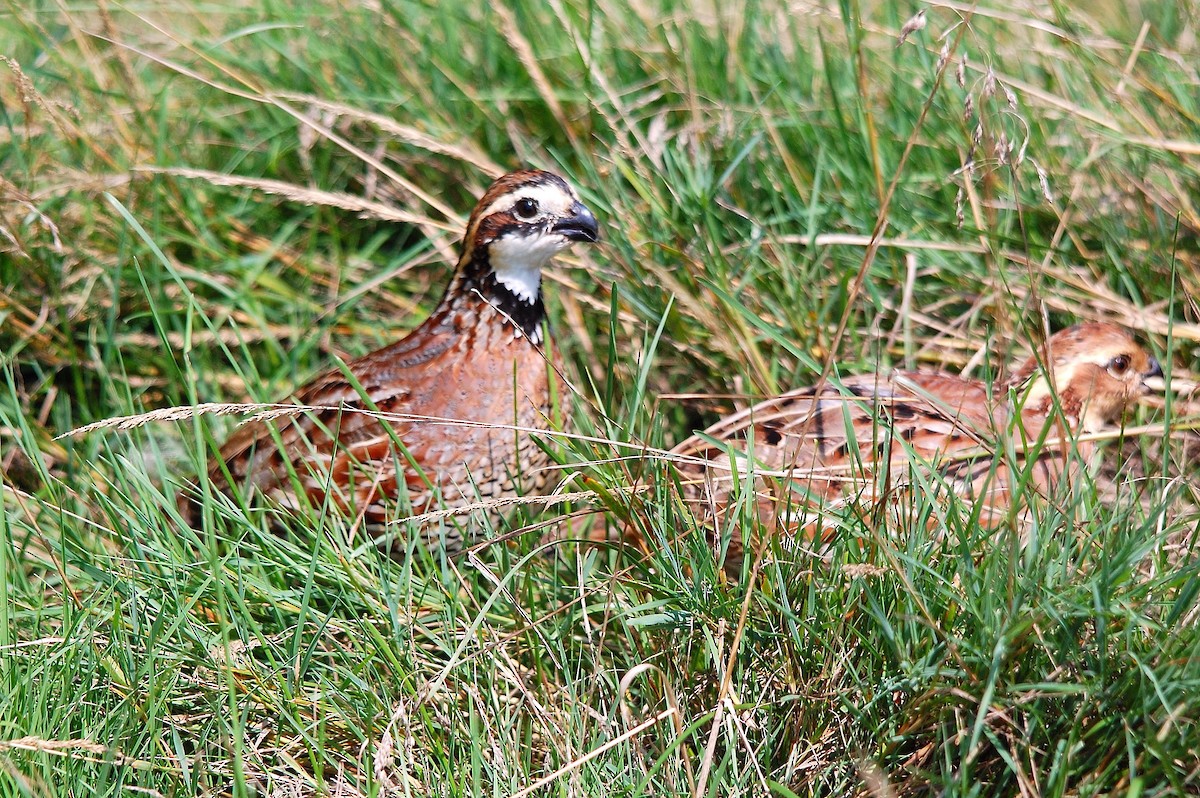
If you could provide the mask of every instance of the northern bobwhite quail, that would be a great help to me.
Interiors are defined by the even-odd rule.
[[[461,505],[518,491],[537,491],[546,481],[547,456],[525,429],[547,427],[553,375],[543,348],[541,270],[554,255],[576,242],[598,241],[597,219],[562,177],[545,171],[527,170],[503,175],[488,188],[469,218],[455,274],[442,300],[427,319],[402,340],[321,375],[295,392],[289,401],[301,406],[294,414],[245,424],[224,444],[208,475],[215,489],[229,493],[231,482],[247,497],[254,493],[288,509],[306,503],[318,509],[330,505],[376,534],[397,516],[397,499],[403,495],[414,513]],[[447,549],[452,554],[464,545],[461,533],[455,527],[444,532]],[[192,492],[181,500],[195,523],[198,505]],[[430,531],[424,543],[443,539],[441,533]],[[380,419],[373,411],[401,418]]]
[[[675,447],[685,501],[709,530],[723,529],[733,492],[734,470],[742,480],[752,473],[757,513],[764,526],[788,534],[822,535],[821,515],[831,502],[867,504],[915,481],[917,472],[937,474],[956,495],[978,503],[982,525],[994,525],[1006,516],[1011,501],[1012,463],[1029,472],[1031,486],[1047,496],[1073,463],[1091,461],[1095,443],[1069,440],[1071,434],[1099,432],[1117,420],[1127,406],[1147,391],[1143,379],[1162,374],[1159,365],[1124,329],[1109,323],[1084,323],[1056,333],[1005,382],[994,385],[939,371],[898,371],[832,379],[818,391],[803,387],[731,415]],[[744,551],[740,532],[734,528],[725,559],[726,570],[740,570]],[[1003,456],[1006,451],[1017,452],[1015,459]]]

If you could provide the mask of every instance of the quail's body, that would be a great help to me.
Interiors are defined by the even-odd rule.
[[[753,475],[759,519],[786,532],[813,531],[821,511],[833,502],[868,502],[919,480],[918,472],[934,476],[955,494],[977,503],[982,524],[994,524],[1008,513],[1017,481],[1049,496],[1067,469],[1092,458],[1094,444],[1071,439],[1074,432],[1099,432],[1145,391],[1142,378],[1159,372],[1157,364],[1120,328],[1106,324],[1085,324],[1059,333],[1048,341],[1047,378],[1035,356],[1021,365],[1007,383],[995,385],[942,372],[905,371],[847,377],[817,389],[804,388],[764,401],[728,417],[673,450],[689,459],[680,465],[685,494],[696,515],[722,527],[732,506],[733,474]],[[741,557],[741,536],[735,532],[726,563],[738,564]]]
[[[377,528],[396,516],[397,499],[405,494],[414,513],[436,508],[439,497],[446,507],[543,487],[547,456],[527,430],[547,428],[549,404],[549,369],[543,349],[507,324],[485,321],[500,312],[479,301],[427,327],[419,342],[408,338],[346,365],[376,409],[372,410],[339,370],[323,376],[295,395],[297,404],[317,409],[274,422],[283,448],[276,446],[264,424],[250,425],[237,432],[221,450],[236,485],[249,485],[282,506],[295,505],[296,498],[289,470],[294,469],[309,503],[318,508],[328,499],[348,515],[361,515],[369,528]]]
[[[307,503],[319,508],[330,504],[375,532],[397,516],[397,504],[404,499],[415,513],[540,488],[545,484],[547,457],[528,430],[547,428],[553,372],[542,346],[541,265],[571,242],[596,240],[596,221],[561,178],[541,171],[506,174],[487,191],[472,215],[457,272],[441,303],[424,323],[402,340],[322,375],[295,393],[294,402],[309,410],[243,427],[226,443],[210,474],[215,486],[227,492],[226,468],[234,484],[284,507]],[[446,542],[452,552],[464,542],[453,537]]]

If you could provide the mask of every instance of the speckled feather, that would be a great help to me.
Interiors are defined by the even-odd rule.
[[[816,390],[803,387],[731,415],[672,450],[687,459],[679,465],[686,500],[711,529],[724,529],[733,489],[733,470],[744,476],[753,471],[757,511],[765,526],[790,534],[824,535],[821,511],[837,504],[868,504],[912,483],[916,471],[939,474],[952,492],[981,504],[981,522],[994,525],[1009,509],[1013,481],[1007,458],[994,456],[1009,445],[1030,452],[1017,458],[1037,491],[1049,495],[1070,464],[1092,459],[1094,444],[1084,442],[1038,446],[1078,431],[1097,432],[1119,418],[1125,407],[1145,392],[1144,377],[1160,373],[1157,363],[1122,329],[1108,323],[1079,325],[1052,336],[1042,351],[1019,366],[1008,381],[992,386],[945,372],[907,371],[847,377]],[[726,568],[739,568],[743,554],[740,533],[735,529],[726,557]],[[1067,456],[1072,446],[1079,456]]]
[[[446,294],[428,319],[402,340],[324,374],[297,391],[290,401],[310,409],[291,416],[244,425],[227,441],[208,476],[218,490],[229,491],[225,468],[236,485],[285,508],[299,505],[292,469],[308,502],[317,508],[329,503],[351,518],[360,517],[370,533],[377,534],[397,515],[397,499],[404,494],[415,513],[521,492],[537,492],[546,484],[548,458],[529,433],[511,427],[547,429],[552,371],[541,344],[544,310],[539,290],[524,298],[509,288],[490,256],[496,241],[552,240],[536,258],[541,262],[573,241],[596,239],[595,220],[561,177],[538,170],[509,173],[495,182],[480,200],[469,221],[458,268]],[[518,218],[513,199],[531,194],[556,207],[536,222]],[[452,554],[465,543],[452,529],[446,544]],[[368,412],[372,404],[383,414],[398,414],[404,419],[382,419]],[[540,262],[525,271],[540,277]],[[356,390],[345,371],[362,387]],[[427,544],[441,531],[431,530]],[[194,514],[195,502],[184,500]]]

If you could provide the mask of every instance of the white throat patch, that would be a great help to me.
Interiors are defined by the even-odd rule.
[[[526,236],[510,233],[492,242],[489,249],[490,263],[497,280],[521,301],[532,304],[539,295],[542,268],[552,257],[570,244],[568,238],[556,233],[542,233]]]

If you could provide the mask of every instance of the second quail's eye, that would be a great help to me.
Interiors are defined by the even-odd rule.
[[[531,221],[537,216],[539,208],[537,201],[531,198],[526,197],[518,200],[514,207],[514,211],[517,217],[524,221]]]
[[[1128,369],[1130,365],[1130,358],[1125,355],[1118,355],[1111,360],[1109,366],[1110,372],[1117,376],[1123,375]]]

